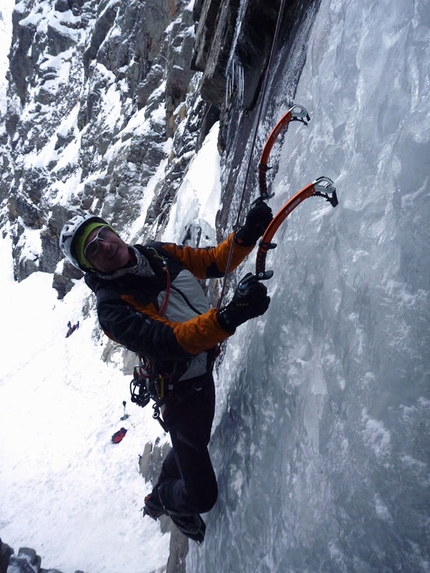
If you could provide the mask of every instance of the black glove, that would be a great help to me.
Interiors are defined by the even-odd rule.
[[[245,246],[250,246],[256,243],[259,238],[263,235],[266,229],[272,220],[273,217],[271,208],[260,198],[254,202],[254,206],[249,211],[244,225],[236,232],[236,240],[238,244]]]
[[[255,275],[248,273],[240,282],[236,290],[232,300],[227,306],[219,310],[217,314],[218,321],[221,327],[225,330],[232,333],[235,331],[236,327],[250,319],[264,314],[268,308],[270,302],[270,298],[267,294],[267,289],[265,285],[258,281]]]

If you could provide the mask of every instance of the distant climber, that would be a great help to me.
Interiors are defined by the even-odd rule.
[[[79,328],[79,320],[75,325],[74,323],[73,327],[70,321],[67,324],[68,330],[65,337],[68,338],[73,332]]]
[[[120,443],[125,436],[128,430],[122,427],[121,429],[113,434],[111,440],[114,444]]]

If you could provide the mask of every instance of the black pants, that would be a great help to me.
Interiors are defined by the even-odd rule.
[[[158,494],[163,506],[168,510],[172,510],[182,514],[191,514],[208,512],[214,505],[218,494],[216,478],[207,447],[209,442],[215,407],[215,391],[213,378],[211,373],[207,373],[204,377],[202,389],[198,391],[186,392],[168,400],[166,406],[163,417],[171,437],[172,447],[165,460],[157,484],[154,489],[153,495]]]

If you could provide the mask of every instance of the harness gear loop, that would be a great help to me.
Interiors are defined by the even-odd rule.
[[[180,401],[200,391],[204,388],[205,378],[212,370],[216,359],[220,353],[220,349],[218,345],[207,351],[207,366],[206,373],[194,378],[187,380],[179,381],[181,373],[176,372],[176,380],[175,377],[175,371],[172,375],[166,374],[154,373],[152,364],[150,360],[143,356],[139,356],[139,365],[134,367],[134,377],[130,384],[131,401],[142,407],[146,406],[151,399],[154,402],[152,406],[153,412],[152,417],[158,421],[165,432],[169,431],[167,426],[162,417],[161,406],[167,403],[171,398],[175,398]]]
[[[153,412],[152,417],[159,422],[161,426],[167,434],[168,430],[167,426],[161,416],[160,407],[158,403],[154,402],[153,406],[152,404]]]
[[[258,112],[253,135],[244,183],[241,196],[236,221],[233,230],[233,239],[230,248],[225,271],[220,297],[217,304],[217,309],[220,309],[225,294],[227,277],[231,264],[236,235],[239,226],[239,222],[243,206],[245,192],[249,175],[251,162],[256,142],[258,127],[261,119],[263,103],[266,95],[268,82],[269,73],[271,69],[276,46],[280,32],[282,16],[285,8],[286,0],[281,0],[281,4],[279,10],[269,58],[264,77],[261,99],[259,103]]]
[[[166,395],[166,385],[165,377],[160,374],[153,374],[152,369],[152,365],[146,357],[139,356],[139,365],[134,367],[134,373],[133,378],[130,384],[131,401],[141,407],[145,407],[149,403],[151,399],[154,401],[153,407],[153,418],[158,420],[164,431],[168,431],[160,415],[160,406]],[[170,383],[167,388],[170,392],[174,387]]]

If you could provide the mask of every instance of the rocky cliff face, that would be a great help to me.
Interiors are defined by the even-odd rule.
[[[134,2],[125,4],[118,2],[24,1],[17,5],[13,14],[13,37],[10,58],[10,79],[8,95],[8,108],[3,137],[2,162],[6,175],[1,184],[1,198],[7,201],[8,211],[2,215],[9,218],[14,239],[15,276],[19,281],[35,270],[53,272],[60,258],[58,236],[63,222],[75,211],[91,211],[110,219],[121,229],[139,214],[140,201],[151,178],[163,162],[170,180],[174,181],[185,166],[182,157],[187,150],[173,146],[173,139],[180,123],[186,119],[187,94],[193,92],[191,82],[194,75],[189,66],[193,43],[194,29],[193,15],[183,2]],[[26,252],[27,235],[36,230],[40,244]],[[156,217],[152,208],[149,219],[152,223]]]
[[[269,4],[255,0],[249,2],[202,0],[191,3],[170,0],[122,3],[118,1],[21,0],[13,11],[13,34],[10,61],[7,113],[1,131],[1,160],[3,175],[0,185],[1,225],[9,224],[14,240],[15,279],[21,280],[36,270],[54,272],[61,258],[58,246],[58,236],[64,220],[78,211],[91,212],[110,219],[120,230],[141,215],[143,199],[147,208],[141,234],[155,236],[163,226],[171,203],[191,159],[214,122],[221,118],[220,149],[235,154],[238,135],[245,139],[250,128],[236,129],[245,109],[249,114],[254,108],[271,45],[280,2]],[[66,293],[77,273],[67,264],[58,269],[55,285],[61,297]],[[302,3],[290,3],[283,17],[282,44],[291,29],[291,11],[304,9]],[[162,170],[163,182],[151,187],[151,179]]]

